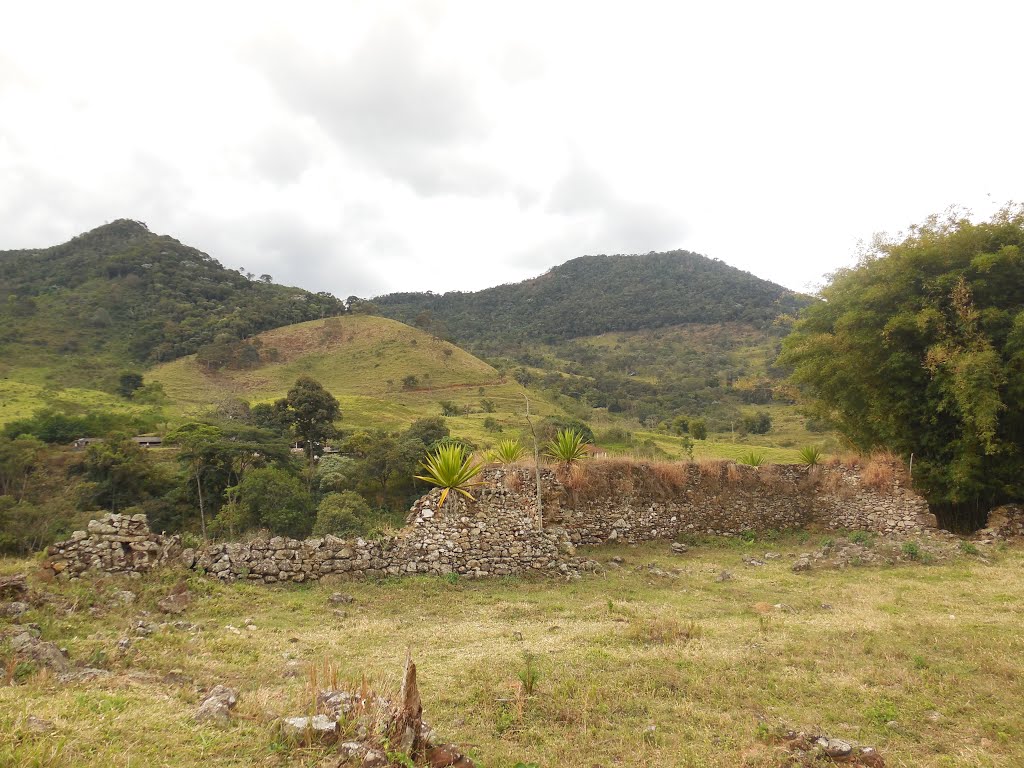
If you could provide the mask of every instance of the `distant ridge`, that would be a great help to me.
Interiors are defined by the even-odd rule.
[[[142,222],[121,218],[50,248],[0,251],[0,358],[6,366],[64,369],[63,383],[94,380],[112,365],[146,364],[173,359],[199,350],[205,345],[236,341],[276,327],[343,313],[345,305],[332,295],[272,284],[270,275],[257,279],[226,268],[208,255],[169,236],[153,234]]]
[[[764,328],[780,315],[795,313],[812,299],[703,255],[679,250],[641,255],[584,256],[570,260],[533,279],[474,292],[426,293],[395,293],[373,299],[383,314],[410,324],[431,325],[456,342],[469,344],[478,349],[495,349],[514,343],[533,341],[550,342],[616,331],[632,331],[695,323],[708,324],[739,322]]]

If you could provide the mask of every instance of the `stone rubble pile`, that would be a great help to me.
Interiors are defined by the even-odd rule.
[[[90,521],[86,531],[75,531],[69,540],[51,545],[46,551],[47,559],[42,566],[52,573],[74,577],[91,570],[112,573],[138,574],[176,559],[181,552],[181,541],[178,535],[153,534],[148,527],[146,516],[141,514],[129,516],[107,514],[97,520]]]

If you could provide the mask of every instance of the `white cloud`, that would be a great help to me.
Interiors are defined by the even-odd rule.
[[[986,215],[1001,201],[1024,198],[1024,156],[1015,150],[1022,109],[1017,94],[1016,36],[1024,10],[1006,3],[716,4],[594,3],[347,2],[328,4],[176,4],[173,9],[129,3],[24,3],[0,36],[0,248],[47,246],[116,217],[133,217],[208,252],[226,264],[343,296],[398,290],[470,289],[523,278],[580,254],[688,248],[799,289],[851,260],[856,241],[879,229],[897,229],[956,202]]]

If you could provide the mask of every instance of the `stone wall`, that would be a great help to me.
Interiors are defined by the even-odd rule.
[[[936,525],[925,501],[906,488],[900,468],[890,467],[888,484],[880,488],[868,486],[859,468],[747,467],[728,462],[685,465],[657,465],[601,461],[569,471],[542,469],[543,523],[536,516],[534,472],[522,467],[487,468],[473,503],[451,494],[443,509],[438,508],[439,490],[432,491],[412,505],[405,527],[395,536],[374,541],[328,537],[299,540],[277,537],[241,543],[220,543],[181,553],[186,566],[225,580],[289,581],[302,582],[338,573],[380,577],[407,574],[457,574],[473,577],[530,573],[569,573],[592,566],[573,555],[577,544],[596,545],[611,541],[636,542],[696,535],[735,535],[748,531],[813,526],[911,534]],[[180,548],[179,538],[150,535],[143,516],[125,517],[109,515],[48,550],[50,569],[75,576],[90,568],[113,572],[146,570],[175,556]]]
[[[573,542],[591,545],[619,540],[632,543],[690,535],[736,535],[748,531],[815,526],[830,529],[848,529],[907,535],[938,525],[925,500],[906,487],[902,468],[892,464],[887,469],[893,481],[879,488],[865,484],[861,468],[777,465],[755,468],[728,462],[677,466],[667,478],[663,466],[617,463],[607,471],[611,481],[593,488],[600,464],[578,473],[545,472],[543,476],[545,525],[559,524],[567,530]]]
[[[86,531],[76,531],[69,540],[52,545],[46,549],[47,559],[43,566],[53,573],[73,577],[90,570],[118,573],[138,574],[178,558],[181,552],[180,536],[157,535],[150,532],[145,515],[124,516],[116,514],[108,514],[97,520],[90,521]]]

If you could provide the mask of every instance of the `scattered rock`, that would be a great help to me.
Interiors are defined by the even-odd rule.
[[[364,753],[362,762],[360,764],[360,768],[386,768],[389,764],[388,760],[384,752],[371,748]]]
[[[428,764],[431,768],[471,768],[475,764],[467,757],[454,745],[450,744],[435,746],[428,751],[426,756]]]
[[[350,595],[342,593],[334,593],[330,596],[329,601],[334,604],[349,604],[354,602],[355,598]]]
[[[620,556],[613,556],[610,560],[610,562],[620,566],[625,564],[625,559]]]
[[[166,614],[181,614],[188,608],[191,603],[191,595],[186,591],[174,592],[158,601],[157,606],[160,611]]]
[[[338,737],[337,722],[326,715],[320,714],[311,717],[293,717],[284,719],[281,725],[282,735],[302,745],[310,745],[316,743],[326,744],[331,743]]]
[[[675,542],[671,544],[671,552],[678,554],[684,554],[688,552],[689,548],[686,544],[679,542]]]
[[[135,593],[129,590],[117,590],[112,595],[113,600],[123,605],[128,605],[132,604],[136,601],[137,597]]]
[[[29,715],[26,719],[25,726],[30,732],[38,734],[50,733],[56,730],[56,726],[50,721],[39,718],[33,715]]]
[[[64,653],[54,643],[41,640],[29,630],[15,636],[11,642],[11,648],[16,655],[28,658],[40,665],[58,673],[64,673],[68,671],[69,665]]]
[[[800,558],[795,561],[791,567],[792,572],[802,572],[810,570],[811,566],[810,556],[806,555],[801,555]]]
[[[782,556],[778,553],[774,552],[765,552],[763,559],[766,561],[778,559]]]
[[[845,758],[849,757],[853,751],[853,746],[848,742],[842,740],[823,737],[819,737],[815,742],[816,746],[827,756],[834,759]]]
[[[746,565],[751,566],[765,566],[767,563],[751,556],[743,556],[742,560]]]
[[[716,582],[724,582],[733,580],[733,575],[730,571],[726,570],[722,570],[716,577]]]
[[[925,716],[927,720],[933,723],[937,723],[942,721],[945,717],[941,713],[935,710],[932,710],[925,713]]]
[[[524,638],[523,634],[519,631],[515,631],[512,636],[514,640],[519,642],[523,642]]]
[[[204,723],[211,723],[225,726],[230,720],[230,712],[237,705],[238,691],[222,685],[217,685],[211,690],[194,715],[195,722]]]
[[[9,576],[0,576],[0,598],[5,598],[17,600],[27,596],[28,592],[28,588],[25,574],[14,574]]]
[[[12,602],[0,605],[0,615],[1,615],[11,618],[18,618],[28,611],[30,608],[29,604],[21,601]]]

